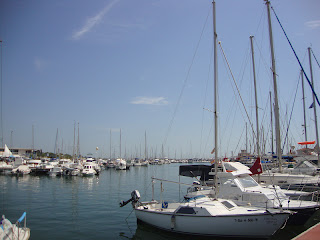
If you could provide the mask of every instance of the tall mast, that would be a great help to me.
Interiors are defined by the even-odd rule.
[[[109,145],[110,149],[110,161],[112,159],[112,155],[111,142],[111,136],[112,138],[111,133],[111,127],[110,129],[110,147]]]
[[[215,152],[215,184],[216,190],[218,187],[218,181],[217,177],[218,165],[218,122],[217,103],[218,98],[217,94],[218,80],[217,61],[217,42],[216,23],[216,18],[215,1],[213,1],[213,21],[214,41],[214,117],[215,133],[214,140],[215,148],[214,146]]]
[[[32,156],[34,152],[34,125],[32,125]],[[12,146],[11,145],[11,147],[12,147]]]
[[[274,142],[273,127],[273,113],[272,108],[273,110],[272,100],[271,91],[269,92],[270,100],[270,117],[271,123],[270,121],[271,127],[271,154],[273,157],[274,151]]]
[[[1,143],[0,147],[4,148],[4,143],[3,126],[3,114],[2,116],[3,110],[3,94],[2,85],[3,87],[2,80],[2,67],[3,63],[2,52],[2,40],[0,40],[0,47],[1,45],[0,52],[1,56],[0,57],[1,62],[0,67],[0,108],[1,106],[0,114],[0,118],[1,124],[0,122],[1,134],[1,139],[0,137]]]
[[[246,157],[248,157],[248,143],[247,130],[247,121],[245,125],[246,127]]]
[[[78,123],[78,132],[77,147],[77,160],[80,156],[80,143],[79,128],[79,121]]]
[[[75,130],[76,126],[76,122],[74,120],[74,135],[73,148],[73,156],[72,157],[74,161],[75,158],[75,134],[76,128]]]
[[[272,62],[273,85],[274,89],[274,107],[275,123],[276,143],[276,152],[278,160],[279,167],[279,171],[282,172],[283,171],[282,164],[282,158],[280,130],[280,121],[279,110],[278,99],[277,82],[277,78],[275,60],[274,54],[273,39],[270,9],[270,1],[266,0],[267,9],[268,13],[269,33],[270,42],[270,46]]]
[[[145,133],[145,160],[147,160],[147,141],[146,130]]]
[[[316,138],[316,150],[318,157],[318,166],[320,166],[320,162],[319,149],[319,140],[318,131],[317,116],[315,100],[315,96],[313,93],[313,104],[314,114],[315,122]],[[311,49],[310,47],[308,48],[309,58],[310,70],[311,78],[312,88],[314,89],[313,73],[312,68],[311,53]]]
[[[121,158],[121,127],[120,129],[120,160]]]
[[[304,121],[304,126],[303,124],[304,128],[305,140],[306,142],[308,138],[307,137],[306,119],[305,104],[305,98],[304,87],[304,83],[303,72],[301,69],[301,75],[302,89],[303,101],[303,105]]]
[[[253,73],[254,81],[255,98],[256,112],[256,141],[257,157],[260,157],[260,151],[259,134],[259,127],[258,110],[257,92],[256,79],[255,66],[254,53],[253,40],[253,36],[250,36],[251,47],[252,53]]]

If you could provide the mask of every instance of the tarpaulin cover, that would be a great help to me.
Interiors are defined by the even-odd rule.
[[[209,173],[213,167],[210,165],[181,165],[179,168],[179,175],[181,176],[192,177],[196,177],[200,176],[201,178],[199,179],[204,180],[204,181],[209,179]]]

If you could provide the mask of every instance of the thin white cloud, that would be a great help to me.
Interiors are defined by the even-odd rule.
[[[317,20],[313,21],[309,21],[304,24],[309,28],[314,29],[315,29],[320,27],[320,20]]]
[[[136,97],[132,102],[131,100],[131,104],[135,104],[152,105],[167,105],[168,103],[168,101],[163,97]]]
[[[36,57],[34,61],[34,65],[36,70],[39,71],[43,70],[46,66],[47,65],[46,61],[43,61],[45,60],[38,58],[40,57]]]
[[[74,40],[78,40],[79,39],[85,34],[100,23],[102,19],[112,8],[119,0],[115,0],[110,3],[96,15],[94,17],[88,18],[86,22],[83,27],[79,30],[74,32],[72,37]]]

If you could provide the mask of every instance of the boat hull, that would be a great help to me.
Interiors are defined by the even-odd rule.
[[[139,209],[135,209],[135,213],[138,220],[163,230],[185,234],[195,235],[212,236],[235,237],[266,238],[272,236],[284,223],[288,217],[288,213],[274,215],[267,213],[259,215],[252,215],[210,216],[182,215],[174,215],[171,213],[167,213],[144,210]],[[232,226],[232,231],[229,227]]]

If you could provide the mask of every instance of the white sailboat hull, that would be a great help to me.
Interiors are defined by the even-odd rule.
[[[275,233],[284,223],[288,217],[288,214],[272,215],[267,213],[259,215],[243,215],[209,216],[183,215],[176,215],[173,221],[173,213],[156,212],[140,209],[136,209],[135,212],[137,219],[158,228],[169,231],[187,234],[198,235],[234,237],[250,237],[254,238],[269,237]],[[232,226],[232,229],[229,227]]]

